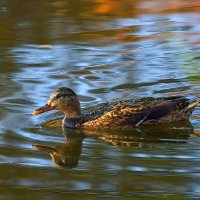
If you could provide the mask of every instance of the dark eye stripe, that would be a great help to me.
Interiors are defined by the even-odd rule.
[[[55,97],[55,99],[58,99],[62,97],[63,98],[67,97],[71,97],[75,95],[62,94],[57,94]]]

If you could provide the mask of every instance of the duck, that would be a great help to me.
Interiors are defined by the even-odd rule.
[[[67,87],[61,87],[54,90],[50,96],[47,104],[33,111],[32,114],[35,115],[41,114],[45,112],[53,110],[57,110],[61,111],[64,115],[64,119],[62,121],[62,126],[65,127],[75,129],[95,130],[106,129],[131,129],[140,126],[149,125],[164,124],[171,123],[183,120],[188,120],[192,113],[195,107],[199,104],[199,99],[192,100],[186,97],[182,96],[160,97],[156,98],[152,97],[145,97],[138,99],[120,99],[104,103],[99,104],[88,108],[86,112],[81,109],[80,103],[79,99],[77,95],[74,91]]]

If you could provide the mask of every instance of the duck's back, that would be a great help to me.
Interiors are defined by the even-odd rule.
[[[150,97],[138,99],[134,100],[135,99],[118,100],[107,103],[105,103],[89,108],[83,116],[82,121],[82,126],[87,129],[94,129],[107,128],[111,129],[122,128],[129,128],[143,124],[160,123],[164,123],[178,121],[184,119],[188,119],[192,112],[194,108],[198,103],[198,101],[192,102],[186,98],[178,96],[174,97],[160,98],[154,98]]]

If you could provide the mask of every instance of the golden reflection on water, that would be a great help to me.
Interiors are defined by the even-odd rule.
[[[48,44],[60,38],[58,41],[66,41],[67,36],[67,41],[79,39],[79,40],[90,37],[101,37],[101,34],[109,35],[113,33],[116,37],[115,39],[120,41],[124,34],[134,30],[140,22],[135,19],[143,15],[159,14],[184,13],[199,12],[199,0],[195,1],[185,2],[184,0],[174,1],[173,0],[165,2],[144,0],[140,1],[122,1],[122,2],[113,0],[111,1],[98,0],[88,1],[55,1],[49,2],[38,0],[30,2],[21,0],[19,4],[6,1],[0,4],[1,8],[0,12],[1,16],[0,23],[1,27],[0,34],[0,47],[14,46],[20,43],[30,43],[31,40],[34,43]],[[111,31],[109,33],[103,26],[100,32],[101,22],[116,19],[116,20],[123,19],[135,20],[136,26],[129,26],[129,21],[126,22],[120,27],[112,29],[107,29]],[[186,19],[188,22],[188,26],[190,26],[190,22],[195,23],[199,22],[198,18],[190,17]],[[86,25],[91,25],[94,27],[91,33],[84,29]],[[84,34],[84,38],[80,33],[80,29]],[[159,37],[158,35],[153,37]],[[112,23],[110,25],[112,28]]]
[[[187,142],[185,140],[191,137],[197,136],[197,131],[195,134],[192,125],[189,121],[183,121],[168,125],[157,125],[157,127],[148,126],[138,127],[132,130],[126,131],[121,131],[117,130],[113,131],[91,131],[75,130],[68,128],[63,128],[64,144],[63,142],[53,147],[46,146],[38,144],[33,144],[34,149],[48,153],[52,158],[54,164],[59,167],[68,169],[77,167],[82,151],[82,146],[83,140],[87,137],[93,137],[103,141],[109,144],[123,148],[137,147],[138,148],[154,148],[156,143],[166,143],[183,144]],[[55,128],[57,125],[61,126],[60,119],[54,119],[44,124],[48,127],[51,126]]]

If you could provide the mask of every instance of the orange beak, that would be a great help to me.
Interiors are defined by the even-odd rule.
[[[54,109],[56,108],[48,104],[46,104],[46,105],[37,109],[32,112],[33,115],[37,115]]]

